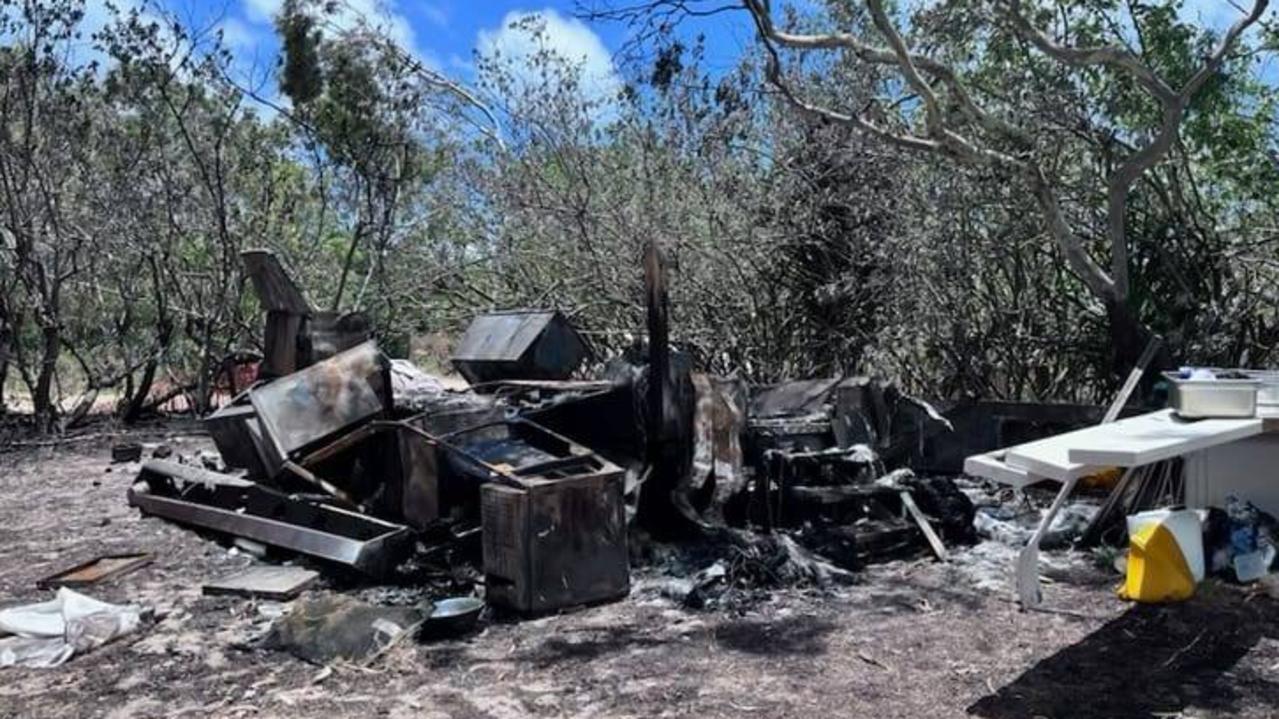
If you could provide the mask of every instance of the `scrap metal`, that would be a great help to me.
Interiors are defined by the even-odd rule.
[[[473,385],[508,379],[567,380],[586,356],[586,345],[578,333],[560,312],[517,310],[491,313],[475,317],[459,342],[451,360],[454,367]]]
[[[262,439],[263,462],[271,476],[279,474],[292,461],[368,421],[386,414],[389,406],[389,369],[375,342],[368,341],[324,361],[249,391],[249,398],[256,412]]]
[[[59,587],[85,587],[136,570],[151,563],[155,557],[149,552],[131,552],[102,555],[38,580],[36,586],[41,589],[47,589]]]
[[[329,505],[288,496],[253,482],[169,461],[152,460],[145,463],[139,479],[128,491],[128,502],[149,514],[290,550],[346,566],[371,576],[383,576],[391,570],[411,546],[411,535],[407,527]]]

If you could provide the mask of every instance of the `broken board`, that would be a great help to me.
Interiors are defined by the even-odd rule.
[[[944,562],[950,558],[943,542],[915,502],[909,490],[900,490],[899,496],[903,505],[924,535],[937,558]]]
[[[318,572],[298,567],[263,565],[252,566],[204,585],[202,589],[203,594],[208,596],[231,595],[282,601],[295,598],[317,580]]]
[[[240,256],[246,274],[252,282],[258,295],[261,306],[268,311],[284,312],[297,316],[306,316],[311,314],[311,306],[297,285],[273,252],[262,249],[249,249],[241,252]]]
[[[130,553],[102,555],[37,581],[37,587],[43,589],[62,587],[81,587],[95,584],[111,577],[118,576],[146,565],[153,561],[153,554],[136,552]]]

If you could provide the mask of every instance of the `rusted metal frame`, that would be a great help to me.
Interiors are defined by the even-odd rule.
[[[130,552],[99,555],[94,558],[40,579],[36,583],[37,588],[46,589],[61,587],[77,587],[88,586],[135,570],[154,562],[154,555],[146,552]],[[83,577],[95,564],[110,560],[126,560],[107,569],[101,573]]]

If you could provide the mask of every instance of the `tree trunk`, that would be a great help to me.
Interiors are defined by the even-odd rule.
[[[146,405],[146,400],[153,385],[155,376],[159,363],[158,358],[153,358],[147,362],[140,380],[137,386],[137,391],[133,392],[123,414],[123,421],[127,424],[132,424],[140,418]]]
[[[61,346],[59,329],[55,323],[46,325],[42,330],[43,339],[42,358],[40,369],[32,399],[37,431],[43,433],[51,430],[57,414],[57,408],[52,396],[53,377],[56,371],[57,360]]]
[[[345,257],[338,287],[330,309],[335,312],[339,311],[348,276],[353,262],[355,253],[362,239],[365,228],[364,220],[360,219],[357,223],[352,239]]]
[[[142,415],[162,357],[169,346],[172,335],[172,327],[167,320],[162,320],[158,329],[157,353],[145,364],[142,376],[137,386],[136,392],[131,393],[128,404],[123,414],[123,421],[130,424],[137,421]]]
[[[1111,300],[1106,302],[1108,329],[1112,350],[1112,366],[1114,377],[1126,377],[1139,360],[1153,333],[1140,319],[1127,303]],[[1149,364],[1148,371],[1157,371],[1171,368],[1173,363],[1167,344],[1164,344]],[[1149,390],[1149,382],[1143,382],[1142,388]]]
[[[8,326],[0,327],[0,418],[7,414],[6,393],[6,389],[10,358],[12,337],[12,333]]]

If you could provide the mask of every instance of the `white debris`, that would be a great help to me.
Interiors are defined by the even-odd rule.
[[[1024,547],[1032,536],[1047,510],[1016,511],[1012,506],[997,507],[978,507],[974,519],[974,525],[980,537],[1018,548]],[[1065,505],[1053,520],[1041,543],[1044,549],[1064,546],[1082,534],[1096,515],[1099,509],[1097,505],[1085,502],[1075,502]]]
[[[58,666],[77,654],[82,654],[136,630],[141,623],[142,609],[132,605],[116,605],[100,601],[66,588],[60,588],[54,600],[0,610],[0,667],[21,666],[40,668]]]
[[[412,409],[424,408],[446,394],[446,388],[439,378],[425,372],[409,361],[401,359],[391,359],[390,370],[392,393],[397,405]]]

